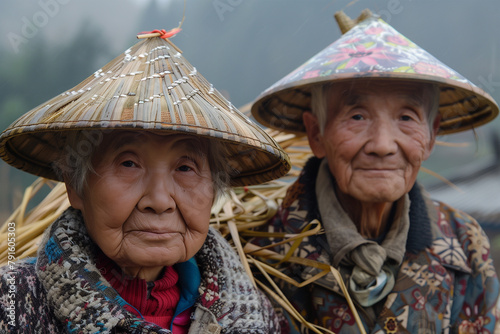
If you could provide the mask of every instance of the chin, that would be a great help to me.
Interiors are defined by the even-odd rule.
[[[395,191],[385,190],[373,191],[373,189],[360,192],[360,197],[354,197],[362,202],[371,203],[391,203],[397,201],[405,194],[400,191],[394,192]]]

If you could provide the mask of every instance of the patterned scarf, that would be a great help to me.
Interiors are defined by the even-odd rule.
[[[73,333],[108,333],[112,330],[117,333],[150,334],[171,334],[171,331],[139,318],[125,308],[126,302],[100,273],[95,263],[97,247],[89,237],[80,211],[70,207],[46,230],[39,248],[36,269],[38,277],[47,295],[47,299],[54,314],[66,327],[67,331]],[[196,259],[201,275],[201,283],[196,286],[197,290],[194,316],[189,329],[189,333],[200,333],[210,330],[223,333],[236,333],[259,334],[279,332],[278,318],[272,311],[271,305],[253,285],[240,262],[237,254],[218,232],[210,228],[204,244],[196,255]]]

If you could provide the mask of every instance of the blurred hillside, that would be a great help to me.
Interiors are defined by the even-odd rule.
[[[443,1],[419,0],[356,1],[298,0],[187,0],[184,22],[181,33],[172,39],[192,64],[238,107],[255,99],[261,92],[339,37],[340,33],[333,18],[334,11],[343,10],[352,17],[356,17],[364,8],[369,8],[410,39],[490,93],[496,100],[500,102],[500,53],[498,33],[500,26],[498,18],[500,3],[489,0],[472,2],[467,0]],[[176,27],[182,19],[184,1],[94,0],[26,0],[0,2],[0,126],[2,130],[23,113],[77,84],[107,62],[136,42],[135,35],[141,31]],[[444,175],[472,160],[486,159],[493,154],[487,139],[488,132],[500,128],[498,120],[489,125],[477,129],[476,133],[448,136],[439,139],[448,142],[470,142],[467,148],[436,147],[433,157],[425,164],[428,168]],[[0,222],[19,204],[21,193],[35,178],[0,162]],[[425,182],[435,182],[423,173],[420,178]]]

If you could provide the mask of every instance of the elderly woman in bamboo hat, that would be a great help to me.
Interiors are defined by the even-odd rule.
[[[280,333],[279,321],[268,300],[254,287],[228,242],[216,231],[209,227],[212,203],[227,187],[261,183],[284,175],[290,169],[288,157],[271,137],[235,108],[187,62],[177,47],[163,36],[144,39],[78,85],[23,115],[0,135],[0,155],[6,162],[29,173],[65,182],[71,206],[46,231],[36,259],[16,263],[14,270],[3,267],[0,284],[2,290],[0,324],[2,330],[38,333]],[[14,275],[16,295],[9,299],[9,282]]]
[[[338,12],[338,22],[351,22],[351,27],[341,26],[345,33],[339,39],[264,92],[252,106],[252,113],[259,122],[273,128],[306,135],[315,157],[309,160],[295,184],[290,187],[277,216],[269,222],[269,230],[291,234],[300,233],[315,218],[322,223],[325,234],[305,238],[298,248],[292,248],[293,255],[326,263],[340,270],[349,296],[329,274],[300,289],[284,283],[284,292],[305,320],[337,333],[493,333],[496,322],[496,307],[499,290],[497,276],[490,257],[488,240],[478,223],[471,217],[442,203],[433,202],[416,182],[417,172],[431,152],[437,136],[472,129],[493,119],[498,113],[498,106],[488,94],[414,44],[378,17],[367,13],[355,21]],[[318,269],[292,263],[283,270],[301,283],[319,273]],[[279,253],[288,254],[289,246],[274,247]],[[348,299],[353,299],[353,307],[349,307]]]

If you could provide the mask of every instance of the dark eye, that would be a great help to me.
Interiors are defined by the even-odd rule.
[[[122,162],[122,166],[127,167],[134,167],[135,165],[136,164],[132,161],[129,160],[127,161]]]
[[[402,121],[411,121],[412,119],[412,117],[407,115],[402,115],[401,118]]]
[[[352,119],[355,120],[362,120],[364,119],[362,115],[360,114],[356,114],[352,116]]]
[[[186,165],[183,165],[179,167],[176,169],[183,172],[187,172],[192,170],[192,168]]]

